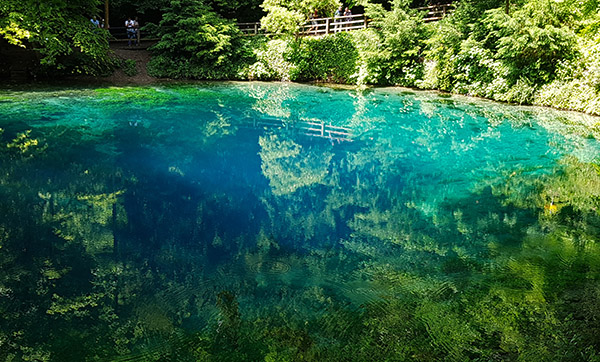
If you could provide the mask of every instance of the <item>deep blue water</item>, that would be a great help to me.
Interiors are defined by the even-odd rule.
[[[0,92],[1,165],[0,262],[0,311],[4,315],[0,337],[0,355],[7,359],[70,360],[503,360],[544,358],[580,348],[554,341],[577,337],[587,349],[586,359],[598,348],[594,319],[573,323],[575,312],[600,300],[600,295],[582,292],[598,287],[599,233],[599,118],[547,109],[506,105],[474,99],[398,89],[353,90],[278,83],[203,83],[159,86],[88,89],[48,89]]]

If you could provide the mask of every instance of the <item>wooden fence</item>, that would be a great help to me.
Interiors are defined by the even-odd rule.
[[[356,15],[311,19],[301,26],[298,35],[303,36],[319,36],[338,32],[362,29],[368,27],[369,19],[363,14]],[[416,8],[418,11],[428,11],[423,20],[426,22],[438,21],[448,14],[452,12],[454,8],[454,4],[440,4]],[[245,23],[237,23],[238,28],[246,35],[254,35],[267,33],[261,27],[260,22],[249,22]],[[126,27],[111,27],[109,31],[113,37],[113,41],[127,41]],[[148,40],[146,37],[141,40]],[[145,35],[143,31],[141,35]]]
[[[318,18],[310,20],[300,27],[299,35],[309,35],[313,36],[324,35],[344,31],[348,31],[366,28],[368,20],[364,14],[358,14],[356,15],[344,16],[325,18]],[[244,34],[250,35],[265,34],[259,22],[253,22],[251,23],[238,23],[237,25]]]
[[[322,18],[312,19],[301,27],[300,35],[307,35],[316,36],[345,31],[349,31],[363,29],[368,26],[366,16],[362,13],[357,15],[342,16],[330,18]]]
[[[416,8],[416,10],[428,11],[423,20],[426,22],[431,22],[441,20],[445,16],[454,10],[454,4],[442,4]]]
[[[311,19],[301,26],[298,35],[303,36],[319,36],[344,31],[349,31],[367,28],[369,20],[364,14],[359,14],[355,15],[324,18]],[[417,8],[415,10],[428,11],[423,20],[426,22],[438,21],[451,12],[454,8],[454,4],[440,4]],[[248,23],[238,23],[237,25],[244,34],[248,35],[267,34],[262,28],[260,22],[252,22]]]

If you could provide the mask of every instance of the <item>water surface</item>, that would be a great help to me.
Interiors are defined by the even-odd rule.
[[[7,360],[236,361],[531,360],[594,360],[600,351],[600,251],[597,244],[600,231],[600,119],[579,114],[395,89],[380,89],[362,92],[300,85],[256,83],[209,83],[121,88],[0,91],[0,307],[0,356]]]

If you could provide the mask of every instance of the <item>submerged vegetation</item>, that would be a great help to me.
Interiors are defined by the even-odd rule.
[[[489,104],[468,104],[454,98],[404,94],[392,91],[354,92],[282,85],[216,85],[15,93],[1,103],[0,161],[0,360],[67,361],[71,360],[184,361],[358,361],[409,360],[596,361],[600,359],[600,173],[597,132],[585,116],[565,127],[565,120],[576,116]],[[300,124],[321,121],[340,126],[352,134],[352,142],[304,136]]]

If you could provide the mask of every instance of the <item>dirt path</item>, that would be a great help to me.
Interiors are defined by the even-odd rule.
[[[130,84],[134,85],[143,84],[148,84],[156,81],[157,79],[148,75],[146,66],[150,59],[150,52],[146,49],[153,44],[143,42],[141,46],[127,46],[127,42],[114,42],[109,45],[111,49],[119,59],[126,60],[130,59],[135,60],[136,64],[137,74],[133,76],[128,76],[121,69],[117,69],[112,75],[100,79],[106,82],[121,85],[125,85]]]

